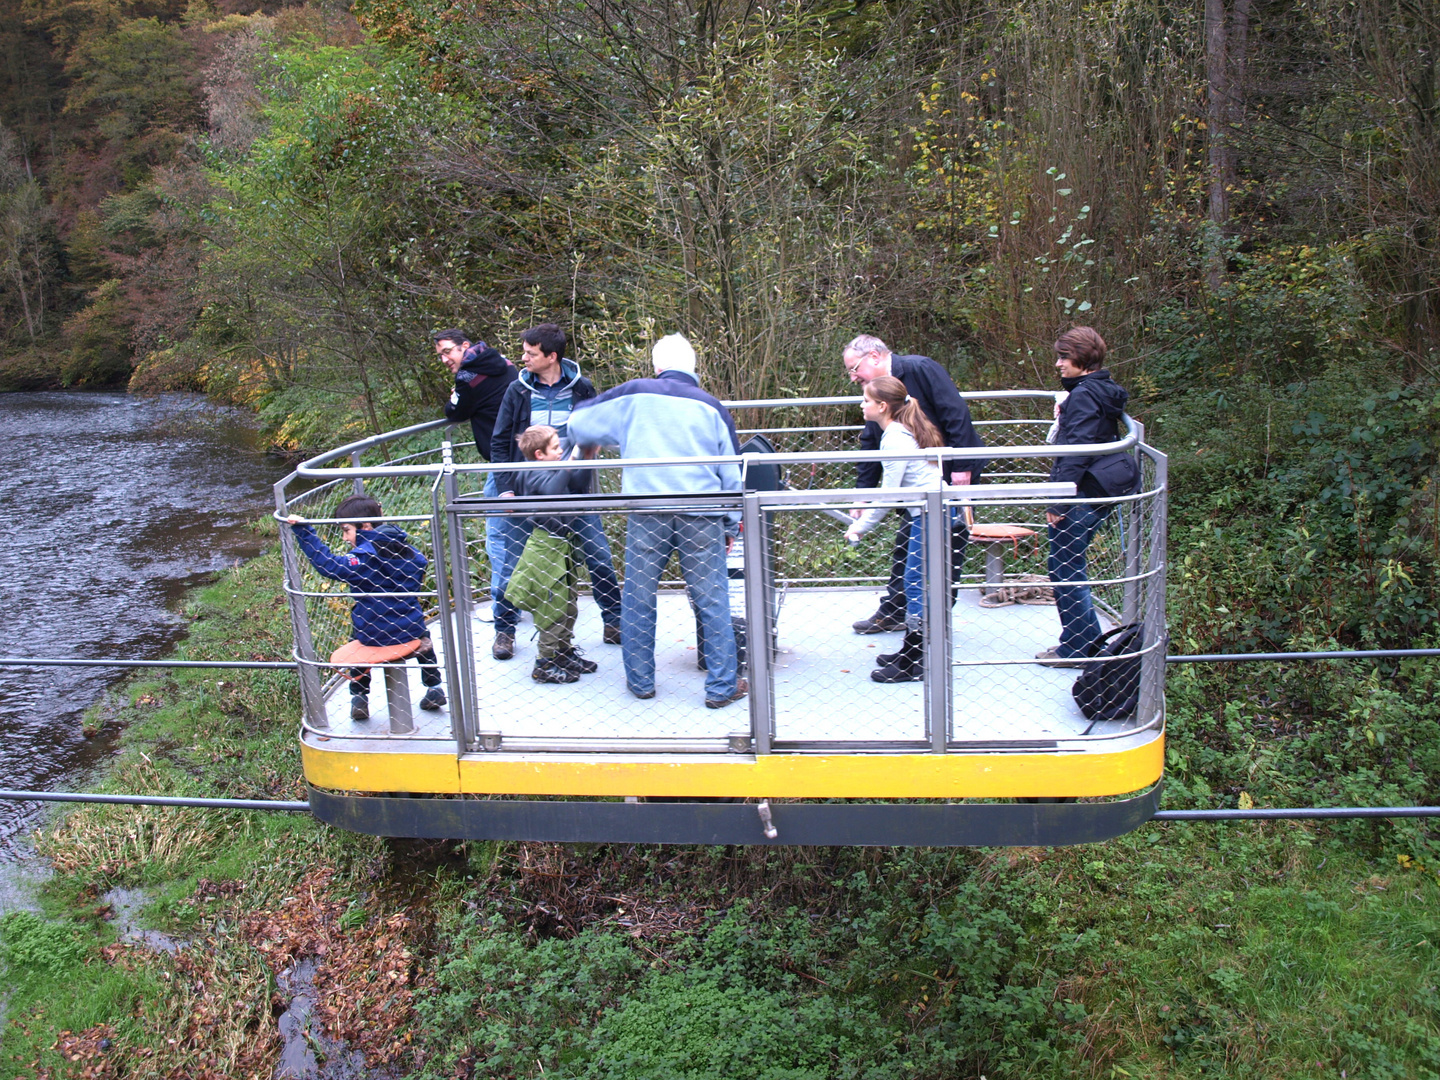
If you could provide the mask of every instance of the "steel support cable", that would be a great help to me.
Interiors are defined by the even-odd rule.
[[[1351,650],[1331,651],[1223,654],[1172,655],[1166,657],[1166,663],[1237,662],[1271,662],[1275,661],[1385,658],[1440,656],[1440,649],[1392,649],[1388,650]]]
[[[310,804],[305,801],[128,795],[119,794],[0,790],[0,800],[81,803],[97,803],[127,805],[144,805],[219,809],[306,812],[310,811]]]
[[[177,660],[86,659],[28,658],[6,657],[0,659],[0,667],[121,667],[144,668],[216,668],[247,669],[295,669],[298,665],[293,661],[213,661]]]
[[[1440,807],[1430,806],[1413,807],[1340,807],[1264,809],[1181,810],[1157,811],[1150,820],[1158,821],[1257,820],[1387,818],[1425,817],[1440,817]]]

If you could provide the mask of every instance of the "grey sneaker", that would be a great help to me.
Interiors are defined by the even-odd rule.
[[[438,686],[429,688],[419,703],[421,709],[428,711],[435,711],[447,704],[447,698],[442,688]]]
[[[902,630],[906,628],[903,616],[899,618],[894,618],[883,616],[877,611],[874,615],[853,623],[852,627],[855,633],[863,635],[869,635],[884,632]]]
[[[492,656],[498,660],[507,660],[513,658],[515,650],[514,636],[511,634],[497,633],[492,646]]]
[[[572,647],[556,653],[552,660],[556,665],[578,675],[595,673],[598,669],[598,663],[584,658],[580,651]]]
[[[1086,661],[1079,657],[1063,657],[1058,654],[1057,648],[1052,647],[1036,655],[1036,662],[1046,666],[1061,668],[1083,668]]]
[[[573,683],[579,680],[579,674],[560,665],[555,657],[537,659],[532,672],[532,679],[537,682],[549,684],[566,684]]]
[[[368,701],[366,697],[356,695],[352,695],[350,713],[351,719],[355,721],[369,720]]]

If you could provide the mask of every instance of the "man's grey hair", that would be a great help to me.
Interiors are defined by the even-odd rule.
[[[852,339],[842,350],[842,354],[854,353],[862,355],[871,355],[886,356],[890,355],[891,351],[884,341],[874,335],[862,334]]]

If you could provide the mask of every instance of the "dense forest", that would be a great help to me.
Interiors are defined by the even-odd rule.
[[[459,322],[499,341],[541,314],[575,328],[578,358],[607,378],[621,376],[656,330],[681,329],[702,345],[708,382],[724,394],[785,394],[834,384],[836,345],[862,328],[939,357],[966,386],[1046,384],[1049,341],[1072,320],[1100,324],[1148,401],[1187,387],[1285,386],[1343,364],[1384,362],[1406,380],[1432,372],[1440,325],[1434,220],[1440,184],[1440,112],[1435,73],[1440,24],[1426,6],[1350,0],[1083,4],[510,2],[462,5],[376,0],[345,6],[107,0],[4,0],[0,154],[5,386],[130,383],[136,390],[193,386],[260,406],[280,444],[328,444],[339,426],[383,427],[428,408],[442,384],[425,347],[428,331]]]
[[[650,341],[678,329],[697,343],[705,385],[723,396],[800,396],[844,387],[838,347],[862,330],[943,362],[963,389],[1053,386],[1051,342],[1069,324],[1098,326],[1150,441],[1171,456],[1170,651],[1440,647],[1440,236],[1440,10],[1407,0],[741,2],[737,0],[383,0],[256,7],[251,0],[0,0],[0,387],[103,386],[195,390],[255,409],[270,446],[299,451],[435,415],[448,387],[428,334],[457,324],[515,354],[519,329],[549,317],[573,330],[573,354],[603,387],[643,370]],[[1112,844],[1065,850],[649,849],[610,846],[386,844],[268,817],[77,810],[41,837],[59,872],[49,920],[0,920],[0,956],[18,986],[0,1055],[15,1076],[272,1076],[279,1050],[274,977],[301,956],[319,956],[317,1025],[365,1054],[376,1076],[806,1077],[1440,1076],[1440,835],[1422,820],[1222,828],[1152,825]],[[1167,680],[1167,806],[1440,805],[1440,663],[1412,660],[1172,667]],[[129,725],[110,783],[116,790],[300,798],[293,686],[269,672],[216,681],[185,675],[134,685],[107,721]],[[191,657],[284,656],[288,632],[268,556],[189,603]],[[207,945],[172,957],[118,951],[96,898],[117,883],[153,889],[152,921]]]

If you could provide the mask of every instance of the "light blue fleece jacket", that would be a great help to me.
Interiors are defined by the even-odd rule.
[[[721,402],[699,388],[697,379],[685,372],[670,370],[650,379],[631,380],[576,406],[570,417],[568,435],[575,445],[617,446],[623,458],[713,457],[739,454],[739,442],[733,419]],[[703,493],[742,490],[739,464],[696,464],[624,468],[621,490],[627,494]]]

